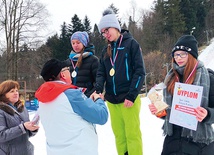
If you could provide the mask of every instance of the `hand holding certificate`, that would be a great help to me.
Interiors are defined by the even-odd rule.
[[[195,115],[195,109],[200,106],[202,97],[203,87],[194,85],[180,83],[176,82],[175,85],[173,97],[171,112],[169,122],[192,130],[196,130],[197,128],[197,124],[198,122]]]

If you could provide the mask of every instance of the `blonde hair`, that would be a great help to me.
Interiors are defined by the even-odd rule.
[[[111,57],[112,56],[112,52],[111,43],[110,41],[107,41],[107,51],[104,56],[105,59]]]
[[[78,58],[76,67],[77,66],[79,69],[82,63],[83,56],[82,56],[84,51],[85,47],[81,50],[80,55]]]

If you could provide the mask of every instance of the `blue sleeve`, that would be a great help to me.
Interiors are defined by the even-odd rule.
[[[77,89],[69,89],[64,92],[68,98],[69,101],[72,107],[74,112],[80,115],[85,120],[94,124],[98,124],[102,125],[106,123],[108,119],[108,113],[107,108],[104,101],[100,99],[99,99],[95,102],[91,99],[86,97],[84,93]]]

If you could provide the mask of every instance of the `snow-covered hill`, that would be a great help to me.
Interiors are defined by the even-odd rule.
[[[214,70],[214,38],[210,41],[210,45],[205,48],[199,56],[198,59],[204,62],[205,67],[208,68],[212,68],[210,69]]]

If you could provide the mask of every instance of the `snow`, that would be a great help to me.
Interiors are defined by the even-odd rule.
[[[199,56],[198,59],[204,62],[204,64],[206,68],[210,68],[210,69],[214,70],[214,38],[209,42],[211,42],[210,45],[205,48]]]
[[[143,154],[146,155],[160,155],[162,149],[163,141],[164,137],[162,136],[162,132],[161,128],[163,123],[163,120],[156,118],[153,114],[152,116],[149,110],[148,105],[150,102],[148,98],[146,97],[142,97],[141,99],[141,103],[142,103],[140,116],[141,120],[141,127],[143,143]],[[97,129],[99,144],[99,154],[102,155],[117,155],[114,136],[111,127],[110,117],[105,125],[97,125]],[[40,128],[38,133],[34,137],[30,138],[30,141],[34,144],[35,150],[35,155],[46,155],[45,137],[44,130],[40,122]],[[205,67],[210,68],[214,70],[214,39],[211,39],[211,44],[204,49],[201,54],[200,54],[198,59],[204,62],[205,66]],[[35,113],[36,112],[29,112],[30,114],[30,118],[32,119]]]

